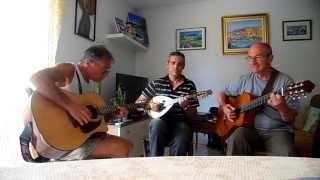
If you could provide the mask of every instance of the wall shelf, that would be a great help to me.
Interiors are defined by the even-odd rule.
[[[119,43],[119,44],[127,46],[130,48],[135,50],[136,51],[146,51],[147,49],[147,47],[146,47],[137,41],[125,34],[121,33],[117,33],[113,34],[108,34],[104,37],[107,39],[109,39]]]

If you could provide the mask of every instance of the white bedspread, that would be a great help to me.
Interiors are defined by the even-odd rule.
[[[215,179],[289,179],[316,177],[320,179],[320,159],[312,158],[299,158],[277,157],[241,157],[219,156],[191,156],[187,157],[168,157],[146,158],[130,158],[114,159],[92,160],[65,162],[54,162],[38,164],[31,163],[24,167],[12,168],[4,168],[0,169],[0,180],[22,179],[39,180],[48,179],[67,180],[71,179],[82,180],[123,179],[127,180],[134,179],[152,179],[154,180],[163,179],[167,180],[172,179],[176,180],[179,179],[206,179],[210,180]]]

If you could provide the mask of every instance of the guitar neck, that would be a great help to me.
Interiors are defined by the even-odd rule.
[[[311,81],[307,80],[308,81],[303,81],[291,84],[284,88],[283,86],[279,91],[274,92],[284,97],[285,100],[291,99],[292,100],[296,100],[301,98],[302,97],[306,97],[307,92],[308,93],[311,93],[315,86]],[[269,93],[267,94],[262,96],[255,99],[249,103],[241,105],[242,106],[237,107],[237,110],[241,112],[244,112],[253,109],[262,105],[266,104],[271,93]]]
[[[241,111],[239,112],[245,112],[251,110],[267,103],[268,99],[270,95],[270,93],[267,94],[262,96],[261,96],[255,99],[249,103],[245,104],[242,105],[237,108]]]
[[[116,112],[118,108],[117,108],[118,106],[109,105],[105,105],[107,106],[104,106],[100,108],[98,108],[99,114],[102,115],[106,115]],[[144,107],[145,104],[141,103],[132,103],[134,104],[130,104],[120,105],[120,106],[125,107],[130,111],[132,111],[138,108],[139,107]]]
[[[206,90],[208,91],[201,91],[190,94],[184,96],[182,97],[193,98],[200,100],[212,94],[212,91],[210,90]],[[179,99],[180,97],[173,99],[173,103],[178,103],[179,101]]]

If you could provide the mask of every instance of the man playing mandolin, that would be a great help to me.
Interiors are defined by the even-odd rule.
[[[242,76],[237,80],[227,85],[224,91],[219,94],[219,103],[225,117],[225,121],[236,121],[239,116],[239,112],[236,110],[235,105],[232,105],[228,99],[229,96],[238,96],[244,93],[249,93],[255,96],[260,96],[266,93],[270,93],[267,102],[265,106],[261,106],[257,109],[254,118],[254,128],[243,127],[239,127],[233,131],[227,140],[227,155],[254,155],[255,151],[265,150],[269,156],[293,156],[293,144],[294,140],[293,127],[293,123],[296,116],[299,105],[299,101],[290,100],[286,102],[283,96],[273,92],[279,92],[280,89],[294,83],[293,82],[292,78],[285,74],[274,69],[271,65],[273,58],[272,49],[267,43],[253,43],[249,49],[247,59],[251,72]]]
[[[32,82],[36,88],[37,93],[53,102],[62,108],[71,116],[80,127],[88,124],[91,120],[92,113],[87,108],[87,107],[76,102],[65,94],[62,90],[63,89],[67,91],[81,94],[86,92],[95,91],[95,82],[100,82],[107,76],[111,68],[113,59],[112,54],[103,46],[97,45],[89,48],[85,51],[83,59],[79,64],[63,63],[57,65],[51,68],[47,68],[34,73],[31,79]],[[91,137],[85,141],[82,145],[59,159],[62,160],[74,160],[98,158],[117,157],[127,157],[132,146],[130,142],[122,138],[104,133],[102,135]],[[124,116],[129,112],[124,108],[120,108],[117,112],[111,115],[118,116]]]
[[[181,74],[185,66],[185,57],[183,53],[179,52],[170,52],[167,64],[168,75],[150,82],[142,92],[141,96],[137,100],[136,102],[149,102],[153,97],[161,95],[174,99],[179,98],[177,103],[175,103],[169,111],[159,118],[152,119],[149,126],[150,156],[163,156],[165,146],[170,146],[169,154],[175,156],[179,156],[186,155],[190,144],[192,140],[193,131],[188,123],[188,121],[195,119],[199,104],[198,99],[186,96],[196,92],[196,88],[194,83]],[[161,105],[151,102],[150,103],[151,109],[157,111],[161,111],[162,109]]]

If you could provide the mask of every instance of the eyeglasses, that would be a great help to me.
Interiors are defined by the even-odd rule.
[[[248,56],[247,55],[246,60],[251,61],[256,60],[260,61],[267,57],[271,55],[272,54],[268,54],[264,55],[258,55],[254,57]]]

